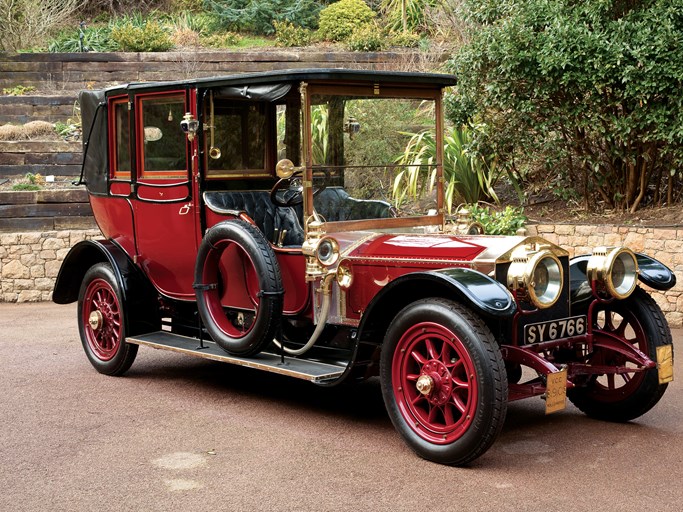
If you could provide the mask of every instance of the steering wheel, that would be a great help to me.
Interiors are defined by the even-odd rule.
[[[294,180],[301,177],[302,171],[297,171],[287,178],[282,178],[277,181],[270,192],[270,198],[272,203],[279,207],[290,207],[297,206],[303,203],[303,187],[299,187],[295,189],[289,188]],[[313,196],[315,196],[325,189],[330,176],[329,171],[323,170],[325,176],[321,185],[313,190]],[[281,200],[278,196],[278,192],[282,191],[287,190],[293,191],[292,195],[285,200]]]

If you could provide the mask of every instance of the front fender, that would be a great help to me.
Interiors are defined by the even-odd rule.
[[[644,254],[636,252],[636,256],[639,269],[639,280],[654,289],[662,291],[673,288],[676,284],[676,278],[674,273],[665,265],[659,261]]]
[[[489,318],[509,318],[515,313],[517,306],[510,292],[498,281],[478,271],[467,268],[449,268],[435,271],[417,272],[404,275],[387,284],[371,301],[363,314],[359,328],[359,336],[363,339],[375,338],[383,334],[391,321],[399,311],[412,302],[429,297],[440,297],[453,299],[466,305],[477,313]]]
[[[646,285],[656,290],[665,291],[675,286],[676,282],[675,274],[665,265],[657,260],[641,253],[636,253],[636,257],[639,269],[638,279]],[[571,259],[570,264],[570,293],[572,305],[592,299],[592,293],[587,276],[587,265],[590,255],[581,255]]]
[[[79,291],[86,272],[95,264],[105,262],[111,266],[115,274],[123,305],[127,336],[159,329],[159,321],[157,293],[147,278],[122,249],[111,240],[86,240],[78,243],[70,250],[63,262],[57,277],[53,293],[53,302],[60,304],[68,304],[78,300]]]

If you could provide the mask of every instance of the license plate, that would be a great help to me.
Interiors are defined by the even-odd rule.
[[[525,326],[525,343],[539,343],[576,336],[580,336],[586,334],[586,329],[587,317],[584,315],[532,324]]]

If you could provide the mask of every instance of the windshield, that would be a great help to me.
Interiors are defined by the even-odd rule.
[[[374,86],[319,86],[312,86],[309,98],[310,150],[310,173],[315,211],[328,222],[328,230],[332,231],[352,228],[371,228],[375,229],[441,224],[440,201],[435,184],[438,183],[436,141],[440,96],[439,91],[432,90],[420,91]]]

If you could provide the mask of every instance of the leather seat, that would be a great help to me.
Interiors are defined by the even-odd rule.
[[[284,230],[288,231],[282,241],[283,246],[301,246],[304,238],[304,232],[295,209],[290,207],[279,207],[272,204],[268,191],[213,191],[204,193],[204,200],[207,206],[214,212],[225,215],[236,212],[245,212],[254,222],[259,229],[271,243],[278,243],[279,234]]]
[[[366,219],[389,218],[396,216],[396,210],[390,203],[379,200],[364,200],[351,197],[345,189],[341,187],[327,187],[314,197],[315,210],[326,219],[325,220],[330,222]]]

